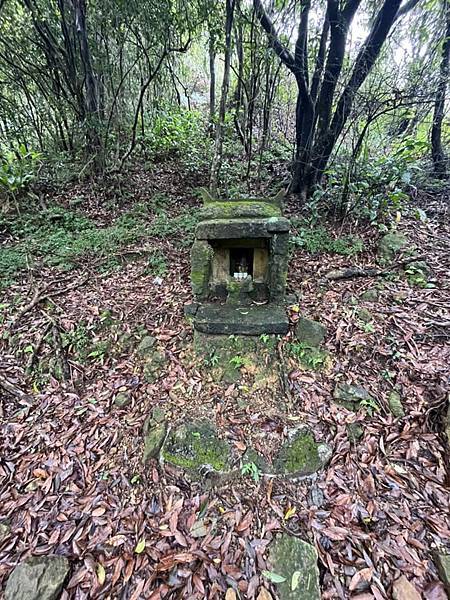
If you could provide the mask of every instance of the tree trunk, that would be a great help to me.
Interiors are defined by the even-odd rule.
[[[446,89],[448,84],[449,72],[450,44],[450,4],[447,0],[443,0],[446,23],[442,51],[439,79],[436,92],[434,107],[433,120],[431,133],[432,153],[433,166],[435,175],[439,178],[445,178],[447,174],[446,158],[442,143],[442,124],[444,117],[446,94]]]
[[[210,74],[209,97],[209,117],[210,127],[212,127],[214,122],[215,113],[216,95],[215,96],[216,82],[215,57],[216,56],[214,39],[212,35],[210,35],[209,44],[209,68]]]
[[[230,77],[231,55],[231,35],[235,3],[235,0],[226,0],[225,38],[224,72],[222,85],[218,119],[216,127],[215,146],[210,175],[210,191],[213,196],[217,196],[222,157],[226,108]]]

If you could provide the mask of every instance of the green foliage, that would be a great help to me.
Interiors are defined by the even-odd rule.
[[[229,361],[230,365],[232,365],[235,369],[239,369],[247,364],[248,364],[248,359],[240,355],[234,355],[236,356],[231,357]]]
[[[258,483],[260,479],[261,475],[261,471],[258,467],[254,462],[247,462],[242,464],[241,469],[241,474],[245,476],[249,476],[253,479],[255,483]]]
[[[311,347],[302,342],[293,342],[288,344],[288,349],[291,354],[300,360],[300,361],[305,368],[312,370],[319,370],[324,367],[325,367],[329,359],[328,353],[320,349]]]
[[[319,188],[316,192],[316,199],[326,201],[330,209],[342,215],[350,213],[355,217],[372,222],[380,221],[402,212],[405,204],[409,199],[408,189],[418,178],[423,171],[418,160],[428,151],[429,146],[427,142],[411,138],[407,138],[397,145],[390,154],[384,155],[375,160],[371,160],[367,149],[359,162],[349,175],[347,161],[337,162],[333,167],[327,171],[327,189]],[[347,181],[347,194],[344,198],[343,191],[346,185],[342,183]]]
[[[379,407],[377,403],[372,399],[368,398],[370,399],[361,400],[359,403],[359,407],[363,409],[371,418],[375,412],[379,411]]]
[[[198,215],[193,211],[187,211],[175,217],[170,217],[163,209],[154,219],[148,230],[149,234],[157,238],[166,238],[176,236],[181,236],[179,242],[181,246],[186,247],[190,246],[193,242],[195,229],[198,222]]]
[[[152,252],[148,258],[148,271],[152,274],[156,276],[162,277],[167,274],[168,268],[167,262],[164,255],[160,250],[157,249]]]
[[[199,111],[187,110],[179,107],[167,109],[156,117],[148,137],[148,145],[153,155],[158,158],[162,158],[172,155],[180,156],[184,165],[191,171],[196,171],[206,164],[210,154],[211,144],[205,134],[205,121],[203,115]]]
[[[16,194],[25,190],[35,177],[39,164],[41,156],[39,153],[27,149],[22,143],[16,150],[2,151],[0,148],[0,194],[9,195],[15,198]]]
[[[297,230],[297,235],[291,236],[290,240],[293,245],[304,249],[311,254],[330,253],[350,256],[358,253],[362,251],[364,247],[362,240],[355,236],[345,236],[334,239],[330,235],[324,226],[317,226],[313,228],[299,226]]]
[[[219,363],[220,362],[220,358],[218,354],[214,351],[213,351],[209,353],[204,357],[204,363],[206,367],[212,368],[216,367]]]

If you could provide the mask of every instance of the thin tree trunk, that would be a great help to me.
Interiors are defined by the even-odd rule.
[[[439,178],[445,178],[447,174],[446,158],[442,143],[442,124],[444,117],[446,94],[446,89],[448,84],[449,74],[450,42],[450,4],[448,0],[444,0],[444,9],[446,22],[441,61],[439,79],[436,92],[432,128],[431,132],[432,156],[434,171],[435,175]]]
[[[218,121],[216,127],[215,146],[210,175],[210,191],[213,196],[217,196],[219,179],[221,167],[223,146],[226,106],[229,87],[231,58],[231,35],[234,11],[235,4],[235,0],[226,0],[225,40],[224,71],[219,109]]]
[[[209,97],[209,119],[210,127],[212,127],[214,122],[215,115],[216,93],[215,95],[216,84],[216,80],[215,59],[216,55],[214,37],[210,34],[209,45],[209,68],[210,74]]]

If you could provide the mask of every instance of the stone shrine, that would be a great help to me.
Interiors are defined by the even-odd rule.
[[[195,302],[186,308],[186,312],[192,317],[195,331],[205,334],[244,335],[285,334],[289,326],[284,304],[288,260],[289,220],[282,215],[281,197],[257,201],[252,199],[229,201],[213,200],[205,190],[203,194],[204,205],[200,210],[200,218],[191,252],[191,283]]]

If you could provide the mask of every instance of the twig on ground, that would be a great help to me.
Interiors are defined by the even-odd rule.
[[[53,297],[61,295],[82,286],[89,279],[89,275],[78,280],[75,284],[52,292],[48,292],[54,282],[46,285],[43,289],[37,288],[33,296],[32,300],[21,309],[11,323],[9,328],[13,329],[22,318],[27,313],[44,300],[49,300]]]
[[[418,256],[414,257],[410,257],[394,263],[387,269],[369,268],[351,267],[330,271],[324,275],[325,279],[330,281],[333,280],[348,279],[362,277],[370,277],[387,276],[393,272],[394,270],[413,262],[424,260],[425,256]]]
[[[21,389],[7,379],[0,375],[0,387],[13,396],[21,400],[27,400],[31,397]]]

